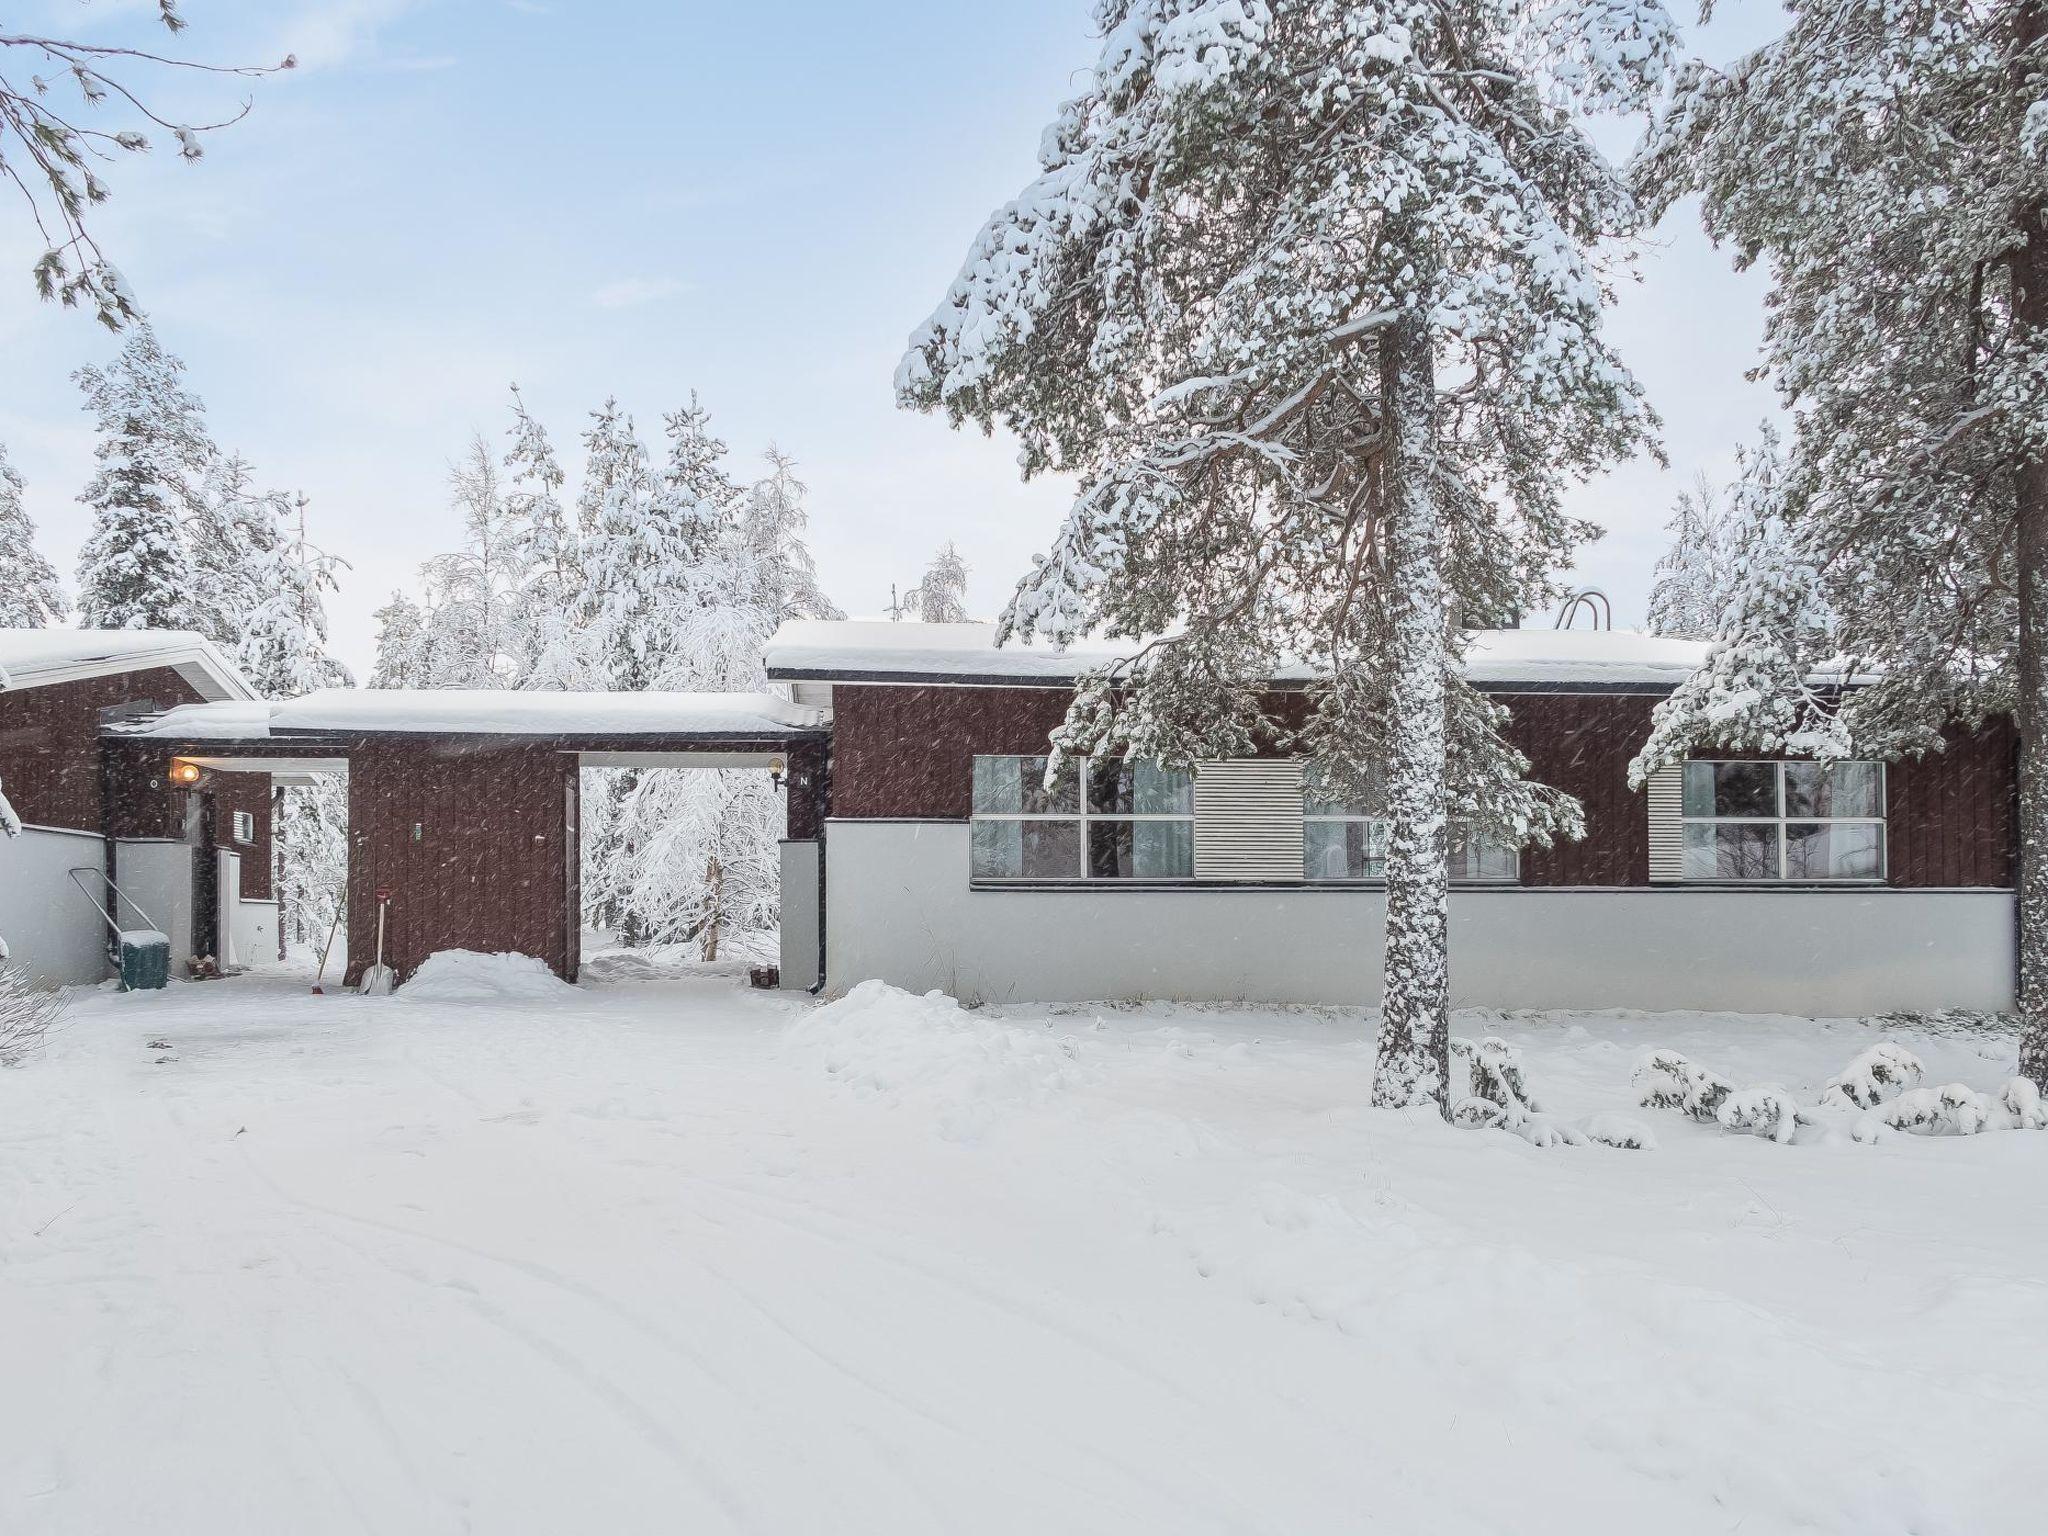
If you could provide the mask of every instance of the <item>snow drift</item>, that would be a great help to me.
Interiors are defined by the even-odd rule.
[[[931,1115],[948,1140],[976,1139],[1005,1107],[1037,1103],[1082,1079],[1075,1040],[972,1013],[938,990],[921,996],[873,979],[858,985],[842,998],[808,1014],[789,1029],[787,1048],[812,1059],[834,1078],[860,1092]]]
[[[511,952],[488,953],[465,950],[443,950],[431,955],[402,987],[399,995],[409,1002],[484,1002],[526,1000],[560,1000],[572,991],[544,962],[533,956]]]

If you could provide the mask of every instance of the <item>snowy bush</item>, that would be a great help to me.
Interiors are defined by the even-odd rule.
[[[1827,1084],[1820,1101],[1823,1107],[1838,1109],[1872,1109],[1918,1084],[1924,1074],[1923,1064],[1910,1052],[1895,1043],[1883,1042],[1861,1053]]]
[[[18,968],[0,962],[0,1065],[15,1066],[42,1043],[50,1025],[63,1009],[62,993],[35,989]],[[0,943],[0,961],[5,961],[5,945]]]
[[[2032,1081],[2023,1077],[2014,1077],[2005,1085],[2000,1094],[2000,1104],[2012,1118],[2014,1128],[2031,1130],[2048,1129],[2048,1105],[2044,1105],[2041,1093]]]
[[[1799,1106],[1790,1094],[1779,1088],[1766,1086],[1744,1089],[1727,1094],[1716,1111],[1715,1117],[1725,1130],[1765,1136],[1779,1144],[1790,1144],[1799,1125],[1818,1123],[1810,1113]]]
[[[1611,1112],[1600,1112],[1580,1121],[1580,1128],[1591,1143],[1619,1149],[1649,1150],[1657,1148],[1657,1141],[1650,1127],[1633,1117]]]
[[[1863,1116],[1851,1130],[1857,1142],[1872,1142],[1882,1139],[1887,1132],[1900,1131],[1920,1135],[1972,1135],[1993,1127],[1993,1104],[1988,1097],[1959,1083],[1937,1088],[1915,1088],[1890,1103]]]
[[[1533,1112],[1520,1100],[1506,1104],[1474,1095],[1459,1101],[1451,1111],[1452,1123],[1465,1128],[1503,1130],[1539,1147],[1588,1145],[1589,1136],[1577,1127],[1550,1115]]]
[[[1489,1036],[1475,1043],[1468,1039],[1456,1038],[1450,1043],[1454,1057],[1464,1061],[1469,1069],[1471,1094],[1479,1100],[1490,1102],[1506,1110],[1518,1105],[1532,1111],[1541,1108],[1528,1090],[1519,1050],[1498,1037]]]
[[[1699,1122],[1713,1121],[1723,1102],[1736,1090],[1734,1084],[1676,1052],[1658,1049],[1646,1057],[1633,1073],[1632,1082],[1642,1106],[1675,1109]]]

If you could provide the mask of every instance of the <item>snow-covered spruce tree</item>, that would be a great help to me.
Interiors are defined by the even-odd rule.
[[[425,643],[427,686],[488,689],[508,686],[526,646],[518,627],[518,594],[524,583],[525,561],[516,526],[503,497],[498,467],[485,440],[479,434],[450,469],[451,501],[463,520],[466,541],[461,549],[432,558],[421,568],[428,594]]]
[[[1523,778],[1526,763],[1499,735],[1503,713],[1461,680],[1461,627],[1505,623],[1555,590],[1552,574],[1590,530],[1560,507],[1564,485],[1642,447],[1654,426],[1634,383],[1601,339],[1605,250],[1640,224],[1630,192],[1579,128],[1575,112],[1634,108],[1663,78],[1675,38],[1656,0],[1390,0],[1100,0],[1097,66],[1042,140],[1040,176],[987,223],[943,303],[914,336],[896,379],[900,402],[1017,434],[1024,473],[1070,472],[1082,489],[1050,553],[1025,577],[1002,620],[1003,635],[1152,637],[1132,661],[1086,678],[1054,743],[1058,752],[1127,752],[1176,764],[1248,754],[1262,736],[1282,737],[1339,785],[1359,791],[1388,765],[1387,953],[1375,1104],[1445,1106],[1447,1087],[1447,816],[1522,843],[1580,830],[1576,804]],[[1268,712],[1262,686],[1286,657],[1307,661],[1323,676],[1307,726],[1291,736]]]
[[[372,614],[377,626],[375,661],[367,685],[372,688],[417,688],[429,686],[427,679],[425,616],[418,604],[402,591],[393,591],[391,601]]]
[[[808,523],[805,485],[795,477],[795,460],[771,444],[763,454],[770,472],[752,485],[746,496],[741,518],[742,538],[759,566],[764,590],[777,624],[794,619],[842,619],[845,615],[822,591],[804,533]]]
[[[80,553],[78,576],[81,622],[87,628],[190,628],[199,620],[194,580],[183,536],[183,515],[199,498],[197,483],[213,451],[201,420],[201,403],[180,383],[184,365],[162,348],[147,323],[136,325],[115,360],[104,369],[88,366],[73,374],[96,424],[98,469],[79,499],[93,511],[92,529]]]
[[[513,687],[574,690],[591,686],[593,668],[576,618],[584,587],[580,530],[560,499],[566,479],[544,427],[530,414],[516,384],[512,386],[514,421],[510,434],[514,442],[503,463],[510,480],[504,503],[512,540],[525,574],[515,597],[515,624],[522,651],[516,660]]]
[[[1647,628],[1653,634],[1696,640],[1710,640],[1716,632],[1728,594],[1727,520],[1712,482],[1702,472],[1690,488],[1679,491],[1668,526],[1672,544],[1656,565],[1648,607]]]
[[[1794,733],[1827,750],[1888,757],[1938,748],[1942,726],[2010,709],[2019,730],[2022,1072],[2048,1085],[2048,468],[2048,6],[2041,0],[1993,0],[1972,7],[1916,6],[1885,0],[1789,0],[1785,32],[1725,71],[1689,67],[1637,170],[1658,207],[1699,194],[1708,234],[1732,246],[1739,265],[1762,259],[1772,282],[1764,361],[1796,423],[1783,466],[1787,563],[1806,572],[1832,621],[1788,655],[1777,603],[1758,602],[1723,634],[1724,663],[1667,706],[1642,765],[1669,760],[1694,740],[1739,747]],[[1811,664],[1834,653],[1877,677],[1872,686],[1836,693],[1803,686]],[[1737,691],[1754,656],[1782,685],[1768,697]]]
[[[0,627],[39,628],[61,623],[68,613],[69,603],[53,566],[36,548],[36,529],[23,504],[24,481],[0,444]]]
[[[809,555],[801,540],[800,488],[771,500],[773,513],[752,524],[738,516],[742,496],[724,470],[725,445],[709,431],[707,415],[693,395],[690,407],[667,417],[671,450],[654,495],[653,519],[673,531],[675,564],[661,616],[667,631],[651,649],[657,659],[650,687],[711,692],[757,691],[766,687],[762,650],[780,618],[789,571],[812,581]],[[784,797],[757,771],[668,769],[633,776],[620,806],[620,890],[636,931],[657,942],[696,942],[704,959],[716,959],[729,938],[751,955],[779,916],[778,842]]]
[[[906,596],[905,603],[922,623],[964,623],[968,618],[965,601],[968,567],[953,542],[948,541],[933,556],[919,584]]]

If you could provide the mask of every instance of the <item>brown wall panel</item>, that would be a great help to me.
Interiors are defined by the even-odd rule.
[[[156,668],[0,693],[0,783],[23,821],[33,824],[95,832],[102,831],[100,710],[140,702],[162,707],[199,701],[199,694],[172,668]]]
[[[377,886],[392,887],[384,956],[403,979],[435,951],[454,948],[536,955],[562,975],[574,974],[576,938],[567,905],[572,868],[564,817],[576,772],[576,758],[546,746],[372,740],[356,743],[350,753],[349,982],[357,981],[376,953]]]
[[[971,759],[977,753],[1038,753],[1063,716],[1069,695],[1064,688],[843,685],[835,689],[830,814],[848,818],[966,819],[971,809]],[[1646,797],[1628,787],[1628,764],[1647,737],[1656,698],[1645,694],[1507,694],[1508,736],[1529,758],[1534,777],[1577,796],[1585,810],[1585,839],[1524,851],[1522,883],[1539,886],[1640,886],[1649,880]],[[1889,883],[1898,886],[2010,886],[2015,842],[2015,743],[2010,724],[2001,720],[1978,732],[1951,731],[1946,750],[1888,767]]]

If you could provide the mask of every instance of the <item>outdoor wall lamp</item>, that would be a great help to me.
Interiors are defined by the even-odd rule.
[[[200,765],[187,759],[174,759],[168,771],[168,780],[173,787],[189,789],[198,785],[202,776],[202,769]]]
[[[772,785],[777,790],[784,788],[786,763],[782,757],[778,756],[771,758],[769,765]]]

